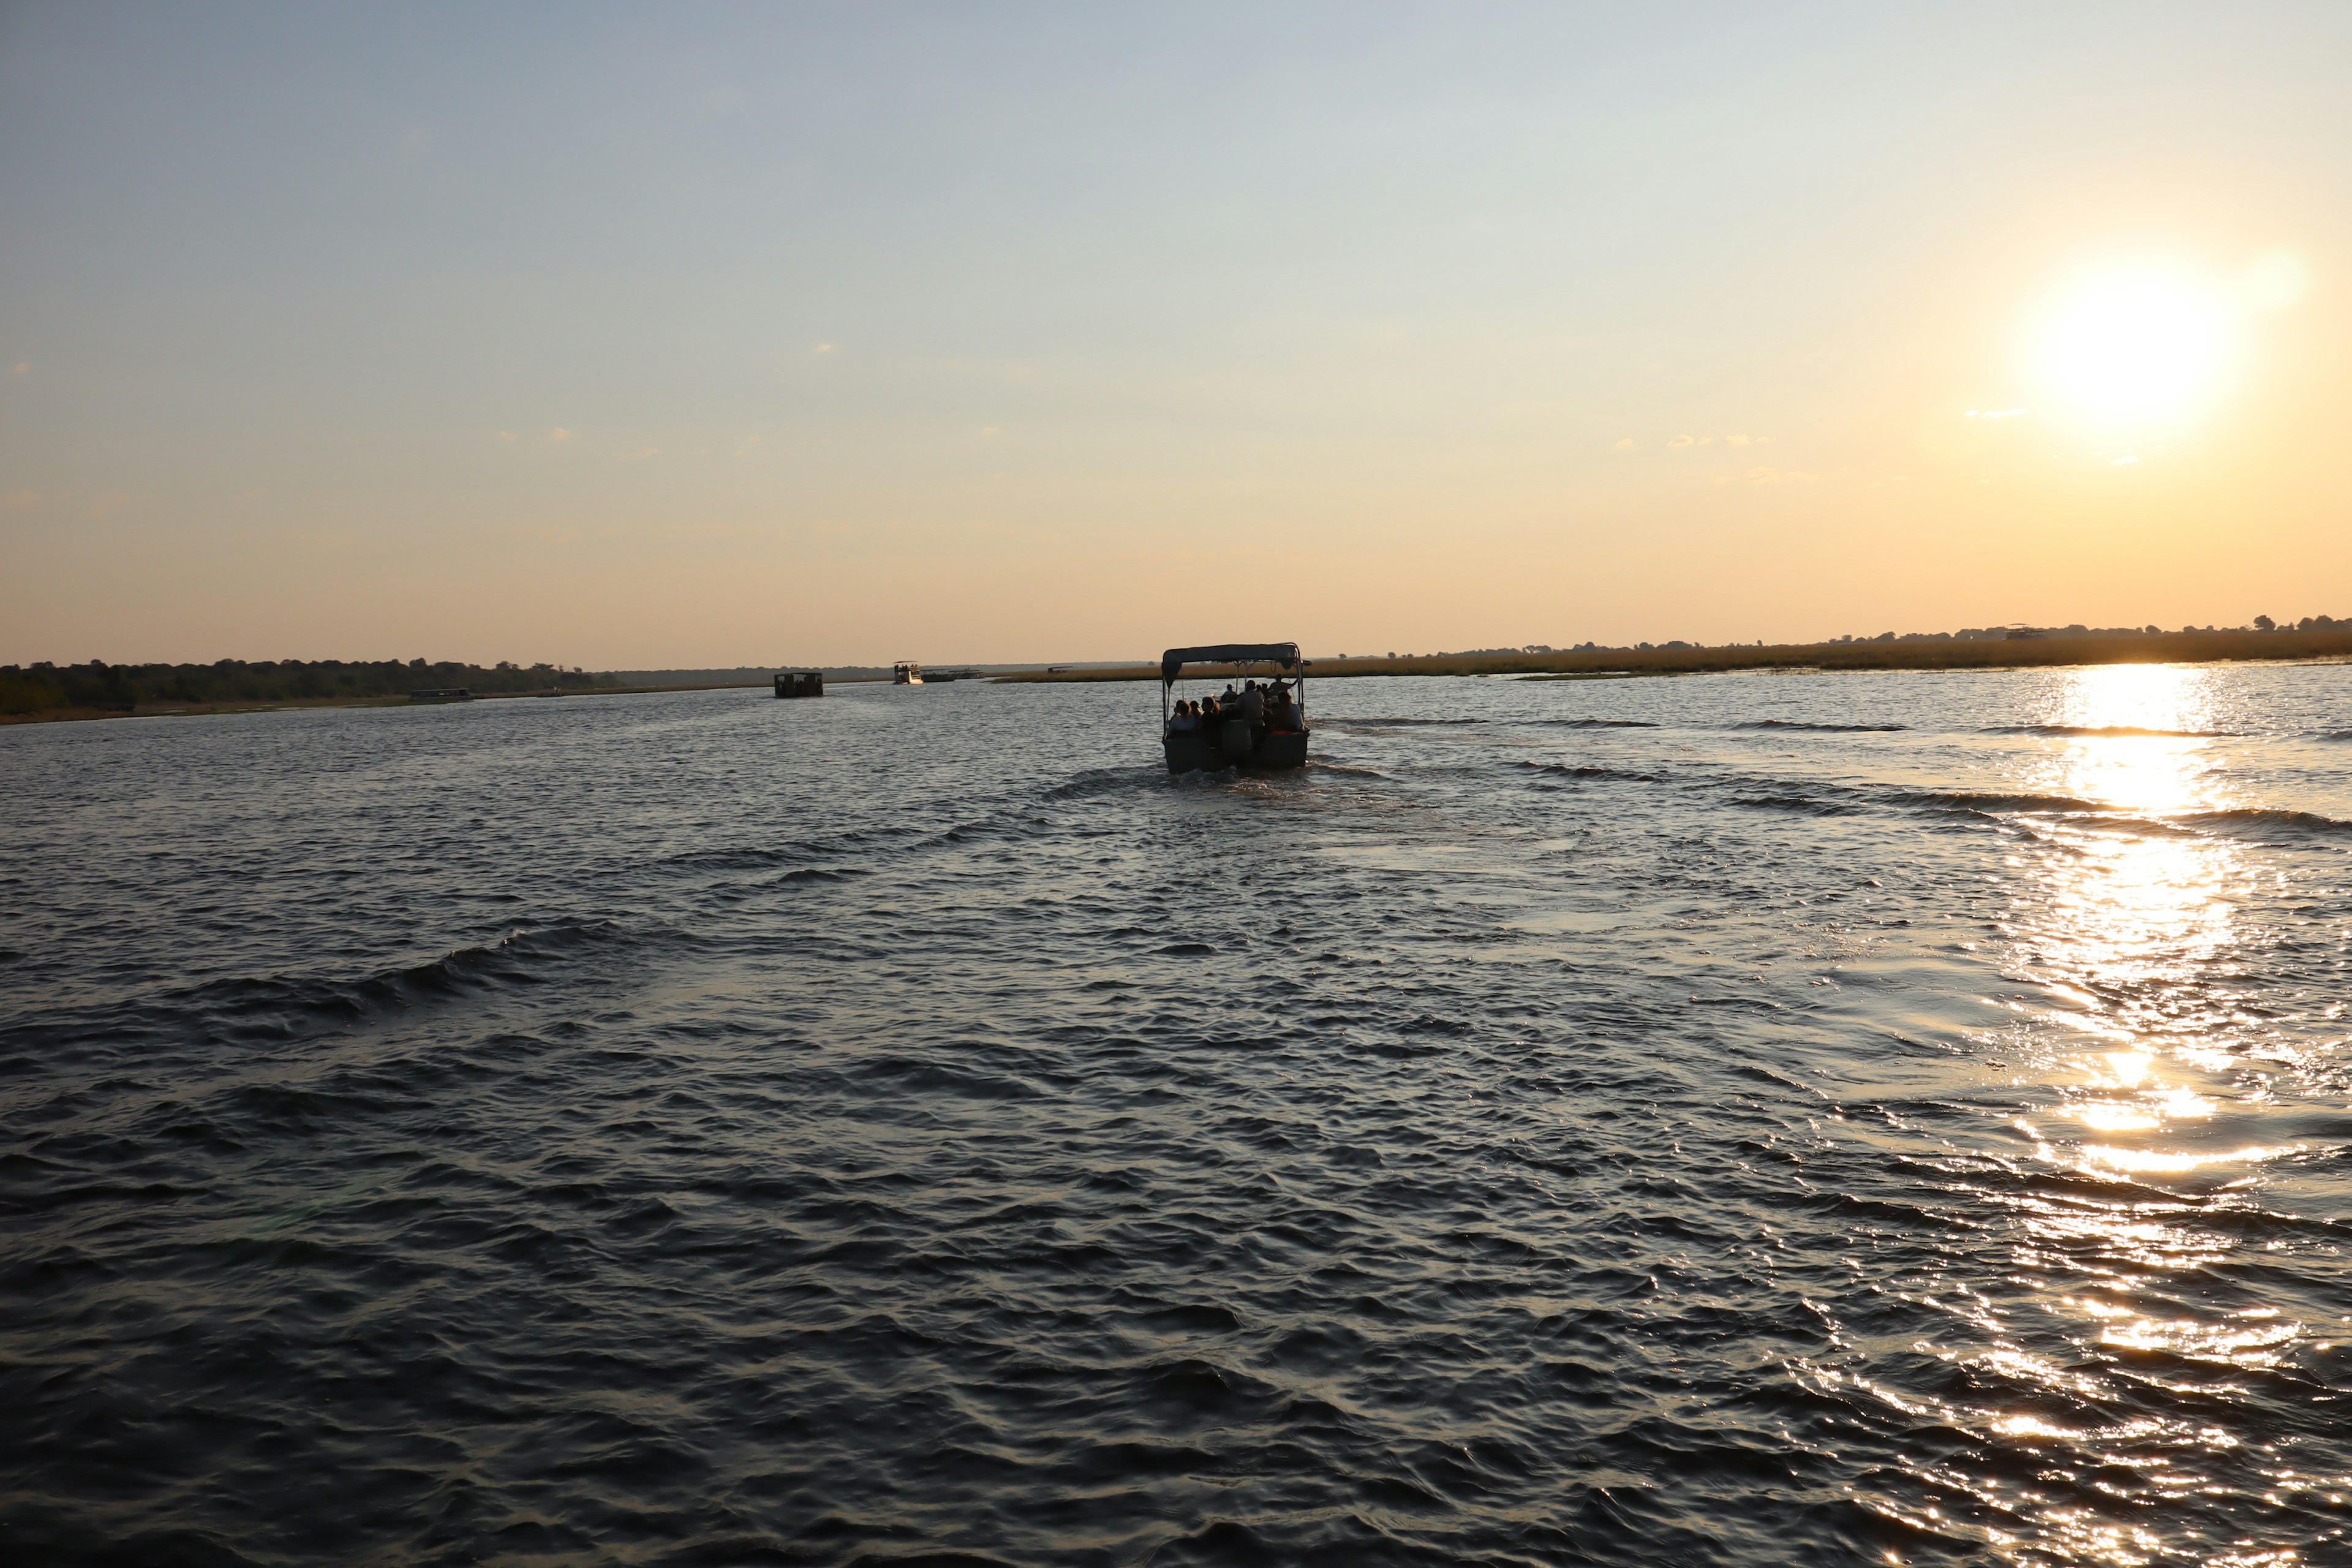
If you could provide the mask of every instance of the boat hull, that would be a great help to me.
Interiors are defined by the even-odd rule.
[[[1163,746],[1169,772],[1172,774],[1239,767],[1255,771],[1299,769],[1307,763],[1308,734],[1301,731],[1269,731],[1256,737],[1254,747],[1245,743],[1231,752],[1221,742],[1223,737],[1198,733],[1179,733],[1163,736]]]

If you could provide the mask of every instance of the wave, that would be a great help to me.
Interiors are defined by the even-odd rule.
[[[2065,795],[1998,792],[1932,792],[1894,791],[1887,796],[1891,804],[1927,809],[1990,812],[2060,813],[2106,813],[2116,809],[2102,804]]]
[[[2352,742],[2352,729],[2319,732],[2315,738],[2325,742]]]
[[[433,960],[345,980],[314,976],[260,976],[223,979],[165,994],[163,1000],[205,1020],[247,1026],[303,1020],[320,1023],[351,1023],[504,984],[532,984],[541,978],[542,963],[619,934],[617,922],[600,921],[515,931],[492,945],[458,948]]]
[[[1658,775],[1589,764],[1573,764],[1555,763],[1541,763],[1522,759],[1514,762],[1511,766],[1535,773],[1581,779],[1601,779],[1644,783],[1659,783]]]
[[[2059,724],[2025,724],[1990,727],[1980,730],[1979,733],[2029,735],[2060,738],[2078,737],[2232,738],[2238,731],[2179,730],[2126,726],[2081,726]]]
[[[1044,791],[1041,798],[1048,800],[1073,800],[1109,794],[1123,794],[1146,785],[1151,776],[1133,767],[1086,770]]]
[[[2314,813],[2279,808],[2244,807],[2210,812],[2185,814],[2170,819],[2176,823],[2221,831],[2247,827],[2282,827],[2303,833],[2330,836],[2352,834],[2352,823]]]
[[[1840,816],[1851,814],[1855,808],[1847,803],[1803,795],[1765,795],[1733,796],[1729,804],[1748,808],[1790,811],[1816,816]]]
[[[2254,827],[2281,827],[2302,833],[2333,836],[2352,833],[2352,824],[2315,813],[2273,807],[2242,807],[2145,817],[2117,806],[2063,795],[1983,792],[1904,792],[1886,796],[1893,805],[1927,810],[2082,816],[2097,816],[2100,826],[2156,833],[2210,832]]]
[[[1591,718],[1552,719],[1527,721],[1528,724],[1574,729],[1657,728],[1662,727],[1657,721]]]
[[[823,856],[846,854],[886,839],[908,837],[915,830],[908,827],[873,831],[851,831],[824,838],[766,847],[738,846],[689,851],[658,858],[650,864],[669,868],[692,871],[760,870],[806,864]]]
[[[1899,723],[1850,723],[1815,722],[1773,719],[1739,722],[1729,727],[1736,729],[1832,733],[1889,732],[1908,731],[1909,726]]]

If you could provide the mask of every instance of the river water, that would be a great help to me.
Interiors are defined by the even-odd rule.
[[[1312,686],[1315,765],[1297,776],[1167,778],[1150,686],[837,687],[819,702],[738,691],[24,727],[0,731],[1,1551],[13,1563],[2200,1563],[2234,1567],[2352,1562],[2352,667],[1521,680],[1360,679]]]

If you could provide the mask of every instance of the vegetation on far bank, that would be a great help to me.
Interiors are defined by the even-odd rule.
[[[1527,675],[1686,674],[1784,668],[1835,670],[1957,670],[2125,663],[2190,663],[2242,660],[2289,660],[2352,657],[2352,629],[2339,627],[2324,631],[2229,631],[2038,637],[2015,640],[1873,640],[1806,645],[1699,647],[1362,658],[1322,658],[1310,660],[1310,677]],[[1008,682],[1158,679],[1156,663],[1104,668],[1012,674],[995,678]],[[1187,667],[1187,679],[1228,679],[1238,672],[1224,667]]]
[[[404,699],[414,689],[465,689],[478,694],[609,689],[618,686],[615,678],[542,663],[526,667],[506,662],[490,667],[419,659],[366,662],[223,660],[208,665],[110,665],[96,660],[81,665],[0,666],[0,716],[100,716],[164,708],[192,708]]]

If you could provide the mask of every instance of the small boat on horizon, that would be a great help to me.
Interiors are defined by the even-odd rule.
[[[909,661],[903,661],[895,664],[893,668],[892,684],[898,686],[920,685],[925,683],[919,664]]]

